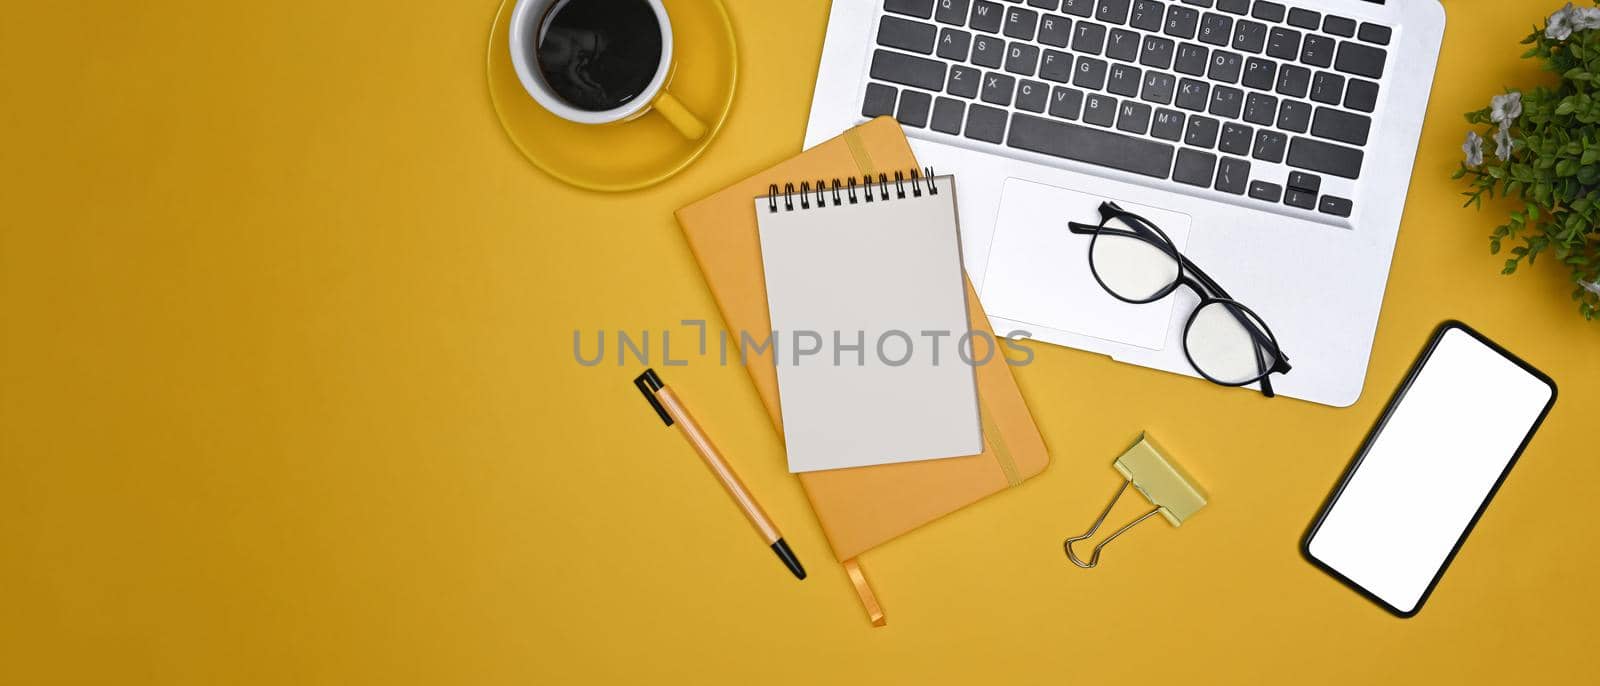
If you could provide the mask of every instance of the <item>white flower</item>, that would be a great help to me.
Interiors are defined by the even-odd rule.
[[[1470,166],[1478,166],[1482,165],[1484,160],[1483,149],[1483,138],[1475,131],[1469,132],[1463,145],[1462,149],[1465,154],[1466,163]]]
[[[1579,282],[1582,287],[1586,290],[1597,295],[1600,295],[1600,281],[1593,281],[1591,282]]]
[[[1548,17],[1545,33],[1546,38],[1554,40],[1563,41],[1569,38],[1574,28],[1575,10],[1574,6],[1570,2]]]
[[[1493,96],[1491,103],[1491,120],[1500,124],[1502,129],[1507,129],[1519,117],[1523,110],[1522,103],[1522,93],[1513,91],[1505,94]]]
[[[1575,29],[1580,30],[1588,30],[1600,28],[1600,8],[1593,7],[1576,9],[1571,16],[1572,23]]]
[[[1509,161],[1511,157],[1514,144],[1507,129],[1503,127],[1496,131],[1494,138],[1496,145],[1495,156],[1503,162]]]

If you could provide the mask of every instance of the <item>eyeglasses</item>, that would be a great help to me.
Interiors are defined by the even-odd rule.
[[[1099,226],[1069,221],[1069,228],[1074,234],[1092,235],[1089,253],[1091,273],[1108,294],[1130,304],[1150,304],[1171,294],[1181,285],[1193,289],[1202,300],[1188,319],[1183,336],[1184,353],[1192,367],[1207,380],[1223,386],[1238,387],[1259,382],[1262,394],[1274,397],[1269,375],[1289,372],[1291,368],[1269,327],[1255,312],[1235,300],[1198,266],[1183,256],[1165,233],[1144,217],[1125,211],[1113,202],[1103,202],[1099,209],[1101,217]]]

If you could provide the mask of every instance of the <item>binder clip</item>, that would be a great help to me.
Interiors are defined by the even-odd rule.
[[[1173,526],[1177,527],[1207,504],[1206,496],[1194,485],[1193,481],[1172,462],[1147,434],[1141,434],[1140,440],[1115,461],[1114,467],[1126,479],[1109,504],[1085,534],[1065,539],[1064,546],[1067,557],[1078,567],[1087,569],[1097,566],[1103,548],[1133,527],[1160,512]],[[1095,534],[1130,484],[1155,507],[1124,526],[1094,547],[1088,561],[1081,560],[1073,551],[1073,544],[1091,537]]]

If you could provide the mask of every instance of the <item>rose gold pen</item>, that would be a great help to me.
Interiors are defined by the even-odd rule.
[[[667,426],[677,425],[691,444],[739,506],[748,519],[771,548],[797,578],[805,579],[806,572],[775,526],[696,422],[681,401],[660,379],[652,369],[648,369],[633,381]]]

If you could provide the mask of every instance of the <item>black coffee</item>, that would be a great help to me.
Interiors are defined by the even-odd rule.
[[[661,31],[654,10],[643,0],[557,0],[547,12],[536,37],[536,61],[545,80],[552,90],[570,105],[583,110],[604,111],[623,106],[646,90],[659,66],[662,48]]]

